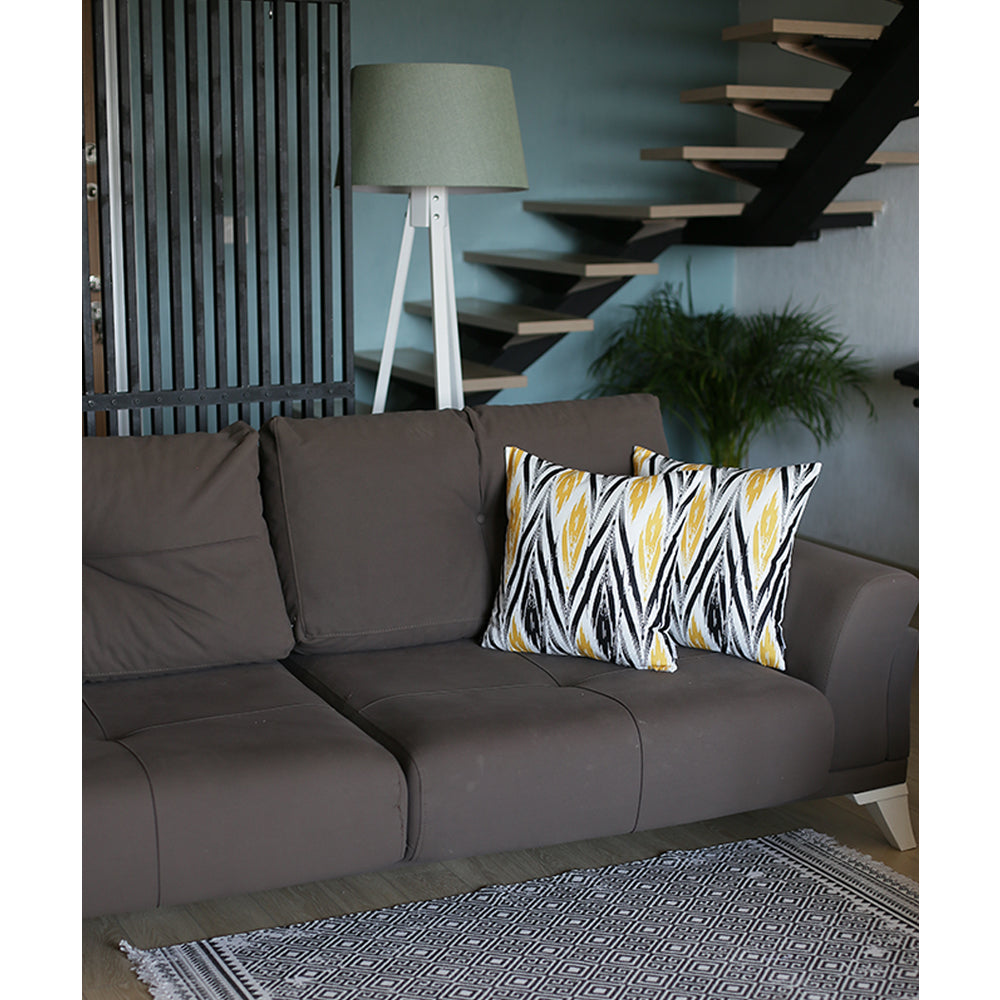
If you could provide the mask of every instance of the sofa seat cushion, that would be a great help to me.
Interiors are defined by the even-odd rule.
[[[495,587],[487,562],[479,486],[479,459],[475,437],[463,412],[448,410],[298,420],[275,416],[261,432],[261,477],[265,508],[298,650],[335,652],[399,647],[469,637],[483,628]]]
[[[814,795],[825,782],[833,752],[834,726],[832,709],[825,696],[810,684],[739,657],[678,647],[678,670],[666,676],[626,669],[586,670],[586,664],[566,657],[528,655],[562,684],[572,684],[615,700],[629,711],[638,729],[643,753],[643,781],[637,829],[651,829],[782,804]]]
[[[633,828],[639,804],[641,757],[637,730],[627,709],[601,693],[558,684],[549,673],[516,654],[483,649],[473,639],[378,653],[292,656],[287,665],[308,684],[393,750],[404,768],[409,786],[409,857],[423,862],[622,833]]]
[[[126,747],[105,738],[97,721],[84,703],[83,716],[82,789],[82,829],[84,857],[82,880],[84,916],[148,909],[156,905],[158,898],[158,880],[155,812],[146,774],[141,763]]]
[[[258,434],[245,423],[235,423],[221,432],[139,437],[99,437],[83,439],[82,487],[83,609],[83,674],[88,680],[277,659],[292,649],[293,639],[264,519],[258,480]]]
[[[649,829],[780,804],[816,793],[827,776],[833,745],[832,711],[823,695],[808,684],[755,663],[719,654],[680,648],[677,673],[640,671],[587,658],[487,650],[467,641],[377,654],[293,655],[287,664],[300,678],[395,752],[410,784],[408,857],[430,860]]]
[[[290,675],[279,663],[261,663],[84,685],[85,731],[84,873],[105,884],[105,892],[85,905],[89,914],[152,905],[165,905],[310,881],[386,866],[402,859],[405,843],[406,782],[392,756]],[[143,847],[142,857],[124,867],[114,866],[107,836],[113,845],[124,838],[123,829]],[[155,893],[150,890],[149,855],[150,817],[156,846]],[[131,869],[142,869],[142,892],[133,891]]]

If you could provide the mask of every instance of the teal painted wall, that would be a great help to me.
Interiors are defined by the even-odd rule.
[[[721,29],[737,20],[737,0],[708,0],[695,4],[681,0],[578,0],[572,4],[547,0],[506,0],[502,3],[454,0],[354,0],[352,7],[352,63],[403,62],[465,62],[504,66],[512,72],[530,188],[526,193],[455,197],[450,206],[457,295],[518,302],[524,289],[490,268],[463,262],[462,251],[520,248],[571,250],[577,247],[575,234],[550,220],[522,210],[523,199],[652,198],[664,201],[729,200],[734,186],[684,165],[641,162],[638,154],[644,146],[734,142],[736,125],[731,111],[680,104],[681,90],[735,79],[737,48],[720,42]],[[674,248],[661,255],[659,277],[633,279],[594,314],[596,328],[593,334],[572,334],[527,370],[528,388],[501,392],[495,403],[518,403],[578,397],[592,385],[587,370],[611,330],[627,316],[625,305],[639,301],[663,280],[682,281],[686,258],[692,257],[696,307],[733,305],[735,253],[730,249]],[[355,201],[356,346],[361,350],[377,350],[383,339],[406,204],[405,195],[357,193]],[[407,299],[430,298],[427,242],[417,238],[407,286]],[[430,322],[403,314],[399,345],[431,348]],[[358,377],[358,400],[371,401],[375,379],[362,372]]]

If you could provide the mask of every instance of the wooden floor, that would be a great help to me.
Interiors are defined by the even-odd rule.
[[[888,846],[864,809],[841,797],[742,814],[706,822],[623,836],[457,861],[423,865],[195,904],[83,921],[83,997],[87,1000],[149,1000],[149,992],[138,982],[117,945],[122,938],[141,948],[289,924],[392,905],[416,899],[440,898],[493,884],[522,881],[577,868],[595,867],[654,855],[667,850],[693,848],[808,827],[824,833],[879,860],[917,881],[920,849],[900,853]],[[918,688],[915,680],[912,698],[912,745],[908,781],[913,826],[918,836]]]

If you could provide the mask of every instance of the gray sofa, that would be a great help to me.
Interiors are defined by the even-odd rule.
[[[480,646],[500,571],[505,534],[505,445],[512,444],[567,467],[628,475],[634,444],[667,453],[658,404],[652,397],[633,396],[560,403],[301,420],[273,418],[259,434],[243,423],[214,434],[84,440],[83,889],[85,916],[150,908],[394,866],[657,828],[819,796],[858,793],[899,847],[911,846],[905,797],[916,581],[910,574],[801,540],[795,546],[785,615],[786,673],[720,654],[681,648],[676,673],[632,669],[585,658],[496,651]]]

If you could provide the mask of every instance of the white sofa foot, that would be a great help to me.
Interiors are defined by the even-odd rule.
[[[916,847],[916,840],[913,832],[908,805],[908,791],[905,783],[849,795],[856,804],[865,806],[891,845],[902,852]]]

